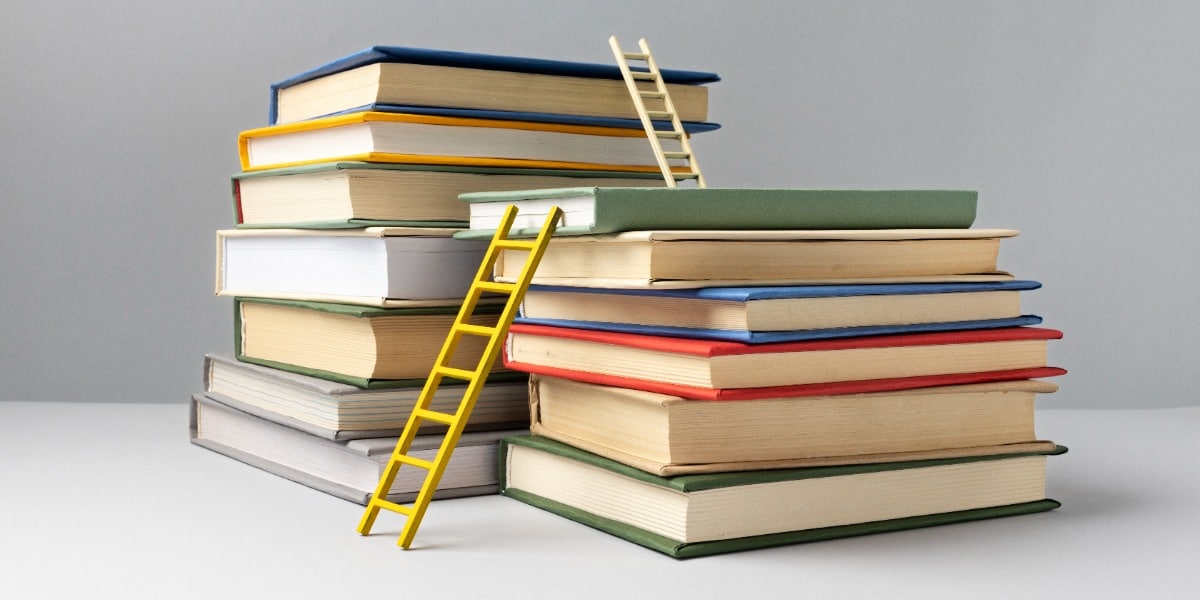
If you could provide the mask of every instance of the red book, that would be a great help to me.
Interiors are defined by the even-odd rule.
[[[756,344],[643,335],[524,324],[512,324],[504,353],[505,366],[514,370],[670,394],[695,399],[726,400],[857,393],[945,385],[1059,376],[1066,371],[1045,365],[1047,340],[1062,338],[1060,330],[1026,327],[876,336],[811,341]]]

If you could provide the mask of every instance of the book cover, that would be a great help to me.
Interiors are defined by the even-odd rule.
[[[975,220],[977,193],[973,191],[941,190],[836,190],[721,188],[636,188],[582,187],[574,188],[516,191],[491,191],[460,194],[459,199],[471,205],[471,229],[457,234],[461,237],[491,236],[505,205],[516,204],[521,211],[511,236],[534,236],[551,206],[560,206],[565,215],[555,235],[586,235],[648,230],[801,230],[969,228]]]
[[[488,189],[524,189],[589,182],[613,186],[663,186],[661,174],[624,172],[472,167],[341,161],[237,173],[231,176],[231,193],[235,223],[238,228],[358,228],[371,227],[466,228],[469,222],[469,208],[457,199],[459,193]],[[303,193],[295,192],[295,185],[279,186],[292,180],[304,182]],[[424,218],[412,218],[413,205],[423,210]],[[248,189],[249,211],[244,210],[243,188]],[[374,181],[387,182],[367,187],[356,182]],[[343,181],[347,183],[333,187],[330,181]],[[314,177],[321,185],[313,185]],[[275,189],[288,190],[271,193]]]
[[[622,75],[617,65],[499,55],[386,45],[376,45],[337,59],[279,81],[270,86],[269,111],[269,122],[274,124],[277,118],[278,94],[280,90],[333,74],[376,63],[406,63],[535,74],[620,80]],[[720,78],[714,73],[676,69],[661,69],[664,82],[699,85],[717,82]]]
[[[223,403],[218,396],[196,393],[190,400],[189,437],[192,443],[272,474],[351,502],[365,506],[372,496],[399,436],[333,441],[243,411]],[[494,494],[498,490],[496,467],[498,440],[505,436],[520,433],[520,428],[496,431],[463,433],[440,482],[435,498],[439,499]],[[401,503],[412,502],[424,481],[424,471],[412,468],[408,473],[401,472],[388,494],[388,500]],[[443,440],[443,435],[421,435],[413,443],[413,455],[431,460]]]
[[[690,558],[731,552],[1044,511],[1059,507],[1061,503],[1044,497],[1044,457],[1067,452],[1061,445],[1049,452],[888,463],[660,477],[546,438],[535,436],[509,436],[500,441],[500,494],[510,497],[675,558]],[[740,494],[769,501],[773,506],[756,505],[758,529],[770,532],[742,535],[727,528],[724,536],[712,535],[713,539],[689,540],[690,530],[683,534],[671,533],[671,522],[681,519],[688,524],[705,517],[686,504],[656,511],[648,518],[624,507],[635,505],[644,513],[653,496],[681,497],[688,503],[699,493],[725,492],[734,507],[747,504],[734,502]],[[570,490],[516,476],[512,465],[514,448],[531,450],[537,463],[571,475]],[[843,488],[842,481],[880,481],[882,486],[910,475],[904,484],[894,483],[890,501],[870,502],[870,497],[838,500],[835,494],[855,491],[853,483]],[[815,496],[754,494],[754,487],[819,480],[819,487],[796,487]],[[954,471],[968,471],[982,477],[994,471],[1000,476],[989,478],[989,490],[963,488],[979,487],[978,480],[956,481]],[[824,507],[852,504],[864,520],[855,520],[844,515],[826,516]],[[716,511],[721,526],[749,511]],[[788,519],[810,523],[831,520],[834,524],[788,529]],[[1013,477],[1013,491],[995,481],[1000,477]],[[654,516],[662,516],[667,524],[646,522]],[[951,491],[969,496],[961,499],[947,497]],[[913,496],[908,502],[898,502],[895,495]],[[905,514],[892,514],[903,504]],[[779,518],[761,518],[766,511]],[[601,495],[594,503],[585,496]],[[1023,473],[1009,474],[1011,469],[1021,469]],[[540,455],[550,457],[549,461],[535,458]]]

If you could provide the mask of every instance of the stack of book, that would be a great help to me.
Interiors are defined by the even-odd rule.
[[[967,191],[851,191],[715,189],[618,189],[598,187],[515,193],[465,193],[474,226],[460,238],[485,237],[495,206],[515,203],[534,218],[538,206],[559,204],[567,220],[549,245],[505,346],[505,366],[530,374],[531,435],[506,437],[501,443],[501,493],[674,556],[683,557],[1048,510],[1059,504],[1045,497],[1045,457],[1065,450],[1034,435],[1034,398],[1058,388],[1042,379],[1065,373],[1047,364],[1047,344],[1062,335],[1021,310],[1020,295],[1041,285],[997,270],[998,247],[1016,231],[972,228],[977,196]],[[496,266],[496,279],[512,278],[508,257]]]
[[[617,66],[396,47],[378,46],[340,59],[272,85],[268,125],[238,135],[242,171],[231,178],[236,227],[217,232],[216,294],[233,298],[235,317],[233,353],[206,357],[203,392],[193,397],[192,436],[194,443],[359,503],[367,503],[482,260],[489,241],[453,238],[468,225],[469,211],[456,197],[462,192],[595,185],[612,187],[664,185],[658,167]],[[440,483],[438,498],[496,491],[496,442],[501,436],[529,429],[527,375],[495,365],[468,427]],[[709,131],[706,84],[719,79],[713,73],[665,71],[689,132]],[[481,338],[459,343],[456,366],[473,369],[485,346]],[[466,386],[443,385],[433,408],[454,413]],[[402,473],[388,498],[397,502],[411,501],[421,482]],[[502,305],[484,300],[472,318],[481,325],[493,323]],[[415,442],[417,450],[443,438],[432,434]]]

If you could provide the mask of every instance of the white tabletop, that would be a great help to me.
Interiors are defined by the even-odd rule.
[[[0,402],[0,507],[0,595],[11,598],[108,597],[133,598],[331,598],[344,593],[423,597],[683,598],[864,597],[911,598],[1043,597],[1050,598],[1192,598],[1200,584],[1200,408],[1129,411],[1038,410],[1038,434],[1070,447],[1069,454],[1050,458],[1049,495],[1065,506],[1048,513],[678,561],[501,496],[435,501],[430,507],[410,551],[395,546],[400,517],[384,512],[367,538],[354,531],[363,509],[189,444],[185,404],[91,404]]]

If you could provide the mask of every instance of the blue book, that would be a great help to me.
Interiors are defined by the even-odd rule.
[[[485,109],[489,110],[627,118],[636,117],[617,63],[603,64],[393,46],[374,46],[303,72],[273,84],[270,89],[270,124],[292,122],[373,105],[394,105]],[[707,84],[720,81],[715,73],[673,69],[660,69],[682,121],[705,121],[707,113]]]
[[[617,332],[756,343],[825,339],[884,334],[983,329],[1041,324],[1042,317],[1021,313],[1019,292],[1040,288],[1041,283],[1025,280],[987,282],[735,287],[666,290],[578,288],[534,285],[529,288],[515,322]]]

